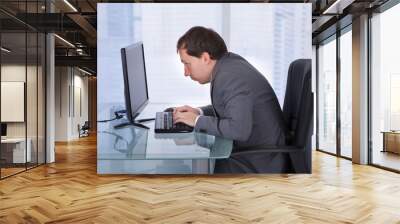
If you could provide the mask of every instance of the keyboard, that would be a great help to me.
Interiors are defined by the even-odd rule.
[[[185,124],[181,123],[174,124],[173,121],[173,113],[171,112],[158,112],[156,113],[155,126],[155,133],[184,133],[191,132],[193,131],[193,127],[191,127]]]

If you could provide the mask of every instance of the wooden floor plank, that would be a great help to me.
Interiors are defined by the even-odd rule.
[[[67,143],[57,143],[56,148],[56,163],[42,166],[0,181],[0,223],[400,223],[400,175],[368,166],[356,165],[348,161],[318,152],[313,152],[313,173],[297,175],[219,175],[215,176],[193,175],[96,175],[96,140],[94,136]]]

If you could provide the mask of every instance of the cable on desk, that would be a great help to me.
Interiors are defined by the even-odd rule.
[[[124,115],[121,115],[126,113],[126,110],[118,110],[120,111],[115,111],[114,113],[115,117],[111,119],[103,120],[96,121],[102,123],[111,121],[120,119],[124,117]]]

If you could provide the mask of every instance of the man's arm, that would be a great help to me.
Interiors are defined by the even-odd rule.
[[[200,107],[200,108],[203,112],[203,114],[201,115],[208,116],[215,116],[212,105],[208,105],[206,106]]]
[[[199,117],[195,126],[195,131],[205,132],[212,135],[220,136],[239,141],[246,141],[250,137],[253,123],[253,119],[252,115],[253,109],[253,99],[251,99],[250,92],[248,91],[248,87],[244,80],[238,79],[234,79],[233,77],[218,88],[224,89],[220,96],[224,105],[224,117],[213,117],[212,107],[208,107],[211,111],[211,116],[201,116]]]

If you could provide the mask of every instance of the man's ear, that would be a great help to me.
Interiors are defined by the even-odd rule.
[[[204,52],[203,52],[201,56],[202,61],[206,63],[207,64],[211,62],[211,58],[209,54],[210,53]]]

